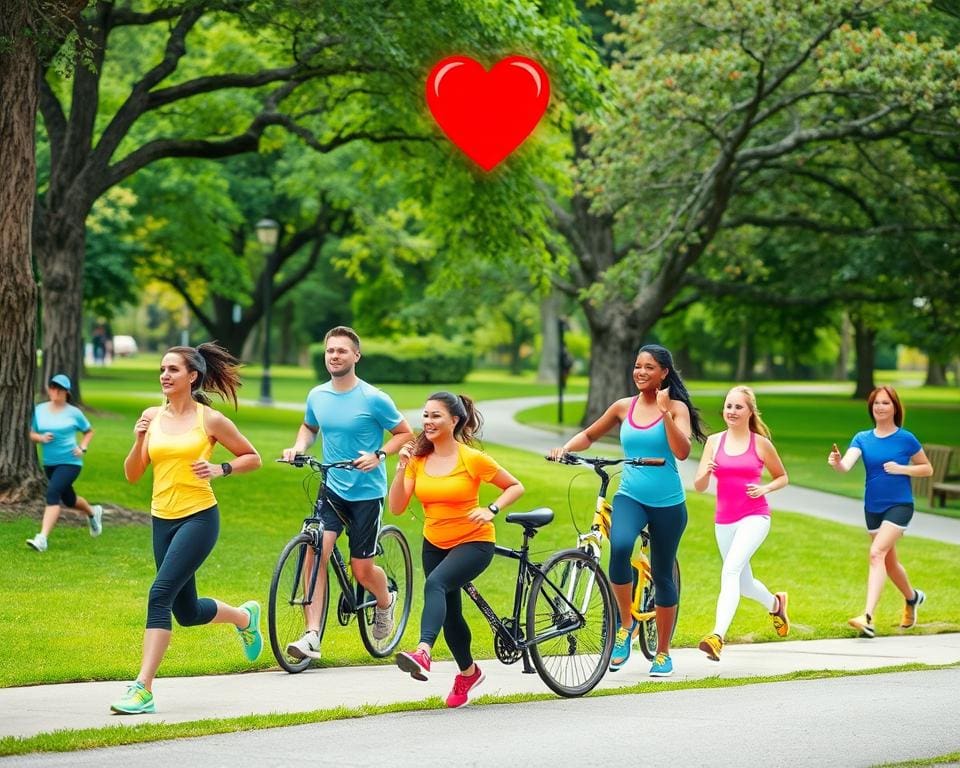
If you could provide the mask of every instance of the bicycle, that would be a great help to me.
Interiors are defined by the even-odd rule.
[[[307,628],[306,607],[313,603],[320,563],[324,527],[318,513],[326,496],[326,473],[331,470],[356,470],[351,461],[323,463],[308,455],[297,455],[290,461],[277,460],[298,467],[308,466],[320,477],[320,487],[310,516],[303,520],[301,531],[286,544],[279,557],[270,584],[268,612],[269,635],[272,651],[279,664],[290,673],[299,673],[310,665],[312,658],[291,656],[287,651],[288,645],[302,636]],[[341,591],[337,607],[337,620],[344,627],[356,615],[361,639],[368,652],[377,659],[388,656],[399,644],[410,615],[412,599],[413,568],[409,545],[402,531],[394,526],[385,526],[379,530],[374,561],[386,573],[389,591],[394,594],[394,628],[388,637],[378,640],[373,635],[375,597],[353,580],[351,571],[337,546],[332,549],[320,616],[319,639],[321,643],[326,629],[332,583],[330,571],[335,575]]]
[[[567,452],[558,462],[570,465],[590,465],[601,480],[592,522],[589,530],[578,534],[577,549],[588,554],[599,563],[603,540],[609,538],[612,506],[606,497],[611,478],[604,468],[621,464],[636,466],[664,466],[664,458],[625,458],[609,459],[598,457],[585,457]],[[656,621],[654,584],[651,575],[649,533],[645,527],[641,532],[641,548],[632,558],[633,586],[631,609],[632,618],[636,621],[634,637],[638,642],[641,651],[648,660],[654,660],[657,652],[658,636]],[[673,576],[679,598],[681,584],[679,561],[674,559]]]
[[[523,658],[523,673],[536,672],[551,690],[564,697],[582,696],[594,688],[607,670],[613,649],[615,635],[613,594],[606,576],[595,558],[579,549],[566,549],[554,554],[542,565],[529,560],[529,543],[539,529],[553,521],[553,510],[543,508],[528,512],[507,514],[505,521],[523,526],[523,542],[518,550],[495,544],[495,555],[518,560],[518,568],[512,614],[500,619],[471,581],[462,588],[476,605],[493,630],[495,655],[504,664],[512,664]],[[525,612],[525,632],[520,618]]]

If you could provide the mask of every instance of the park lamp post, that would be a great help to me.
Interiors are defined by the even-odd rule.
[[[273,263],[279,237],[279,224],[274,220],[266,218],[257,222],[255,226],[257,239],[261,246],[265,256],[264,279],[264,332],[263,355],[263,370],[261,384],[260,404],[272,405],[270,367],[270,351],[272,300],[272,285]]]

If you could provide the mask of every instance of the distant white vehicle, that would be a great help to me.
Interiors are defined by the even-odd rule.
[[[138,346],[134,338],[128,335],[117,335],[113,337],[113,355],[116,357],[126,357],[135,355],[138,351]]]

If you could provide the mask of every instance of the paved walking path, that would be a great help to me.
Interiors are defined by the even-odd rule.
[[[436,662],[428,682],[417,682],[391,665],[313,669],[297,675],[274,671],[246,674],[180,678],[157,678],[154,688],[158,712],[154,715],[132,716],[112,715],[107,708],[123,691],[123,684],[116,682],[79,683],[0,689],[0,736],[28,736],[51,730],[137,725],[143,723],[173,723],[256,714],[299,712],[420,701],[448,695],[456,669],[453,662]],[[803,670],[864,670],[912,663],[949,664],[960,662],[960,634],[899,635],[874,638],[776,642],[726,646],[720,663],[710,662],[698,649],[678,648],[672,651],[676,675],[657,682],[669,686],[674,682],[713,678],[737,678],[786,674]],[[479,662],[487,677],[481,690],[486,694],[550,693],[536,674],[524,675],[520,663],[507,667],[492,659]],[[624,669],[604,676],[599,688],[611,689],[654,680],[648,677],[649,664],[636,649]]]

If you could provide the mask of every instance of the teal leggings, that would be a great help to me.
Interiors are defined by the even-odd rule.
[[[673,580],[673,567],[682,534],[686,526],[688,517],[685,502],[665,507],[655,507],[644,504],[624,494],[619,493],[614,496],[610,538],[611,548],[609,571],[610,582],[615,585],[632,584],[631,557],[637,538],[644,527],[648,527],[650,536],[651,568],[655,591],[655,604],[662,607],[673,607],[678,601],[677,587]]]

